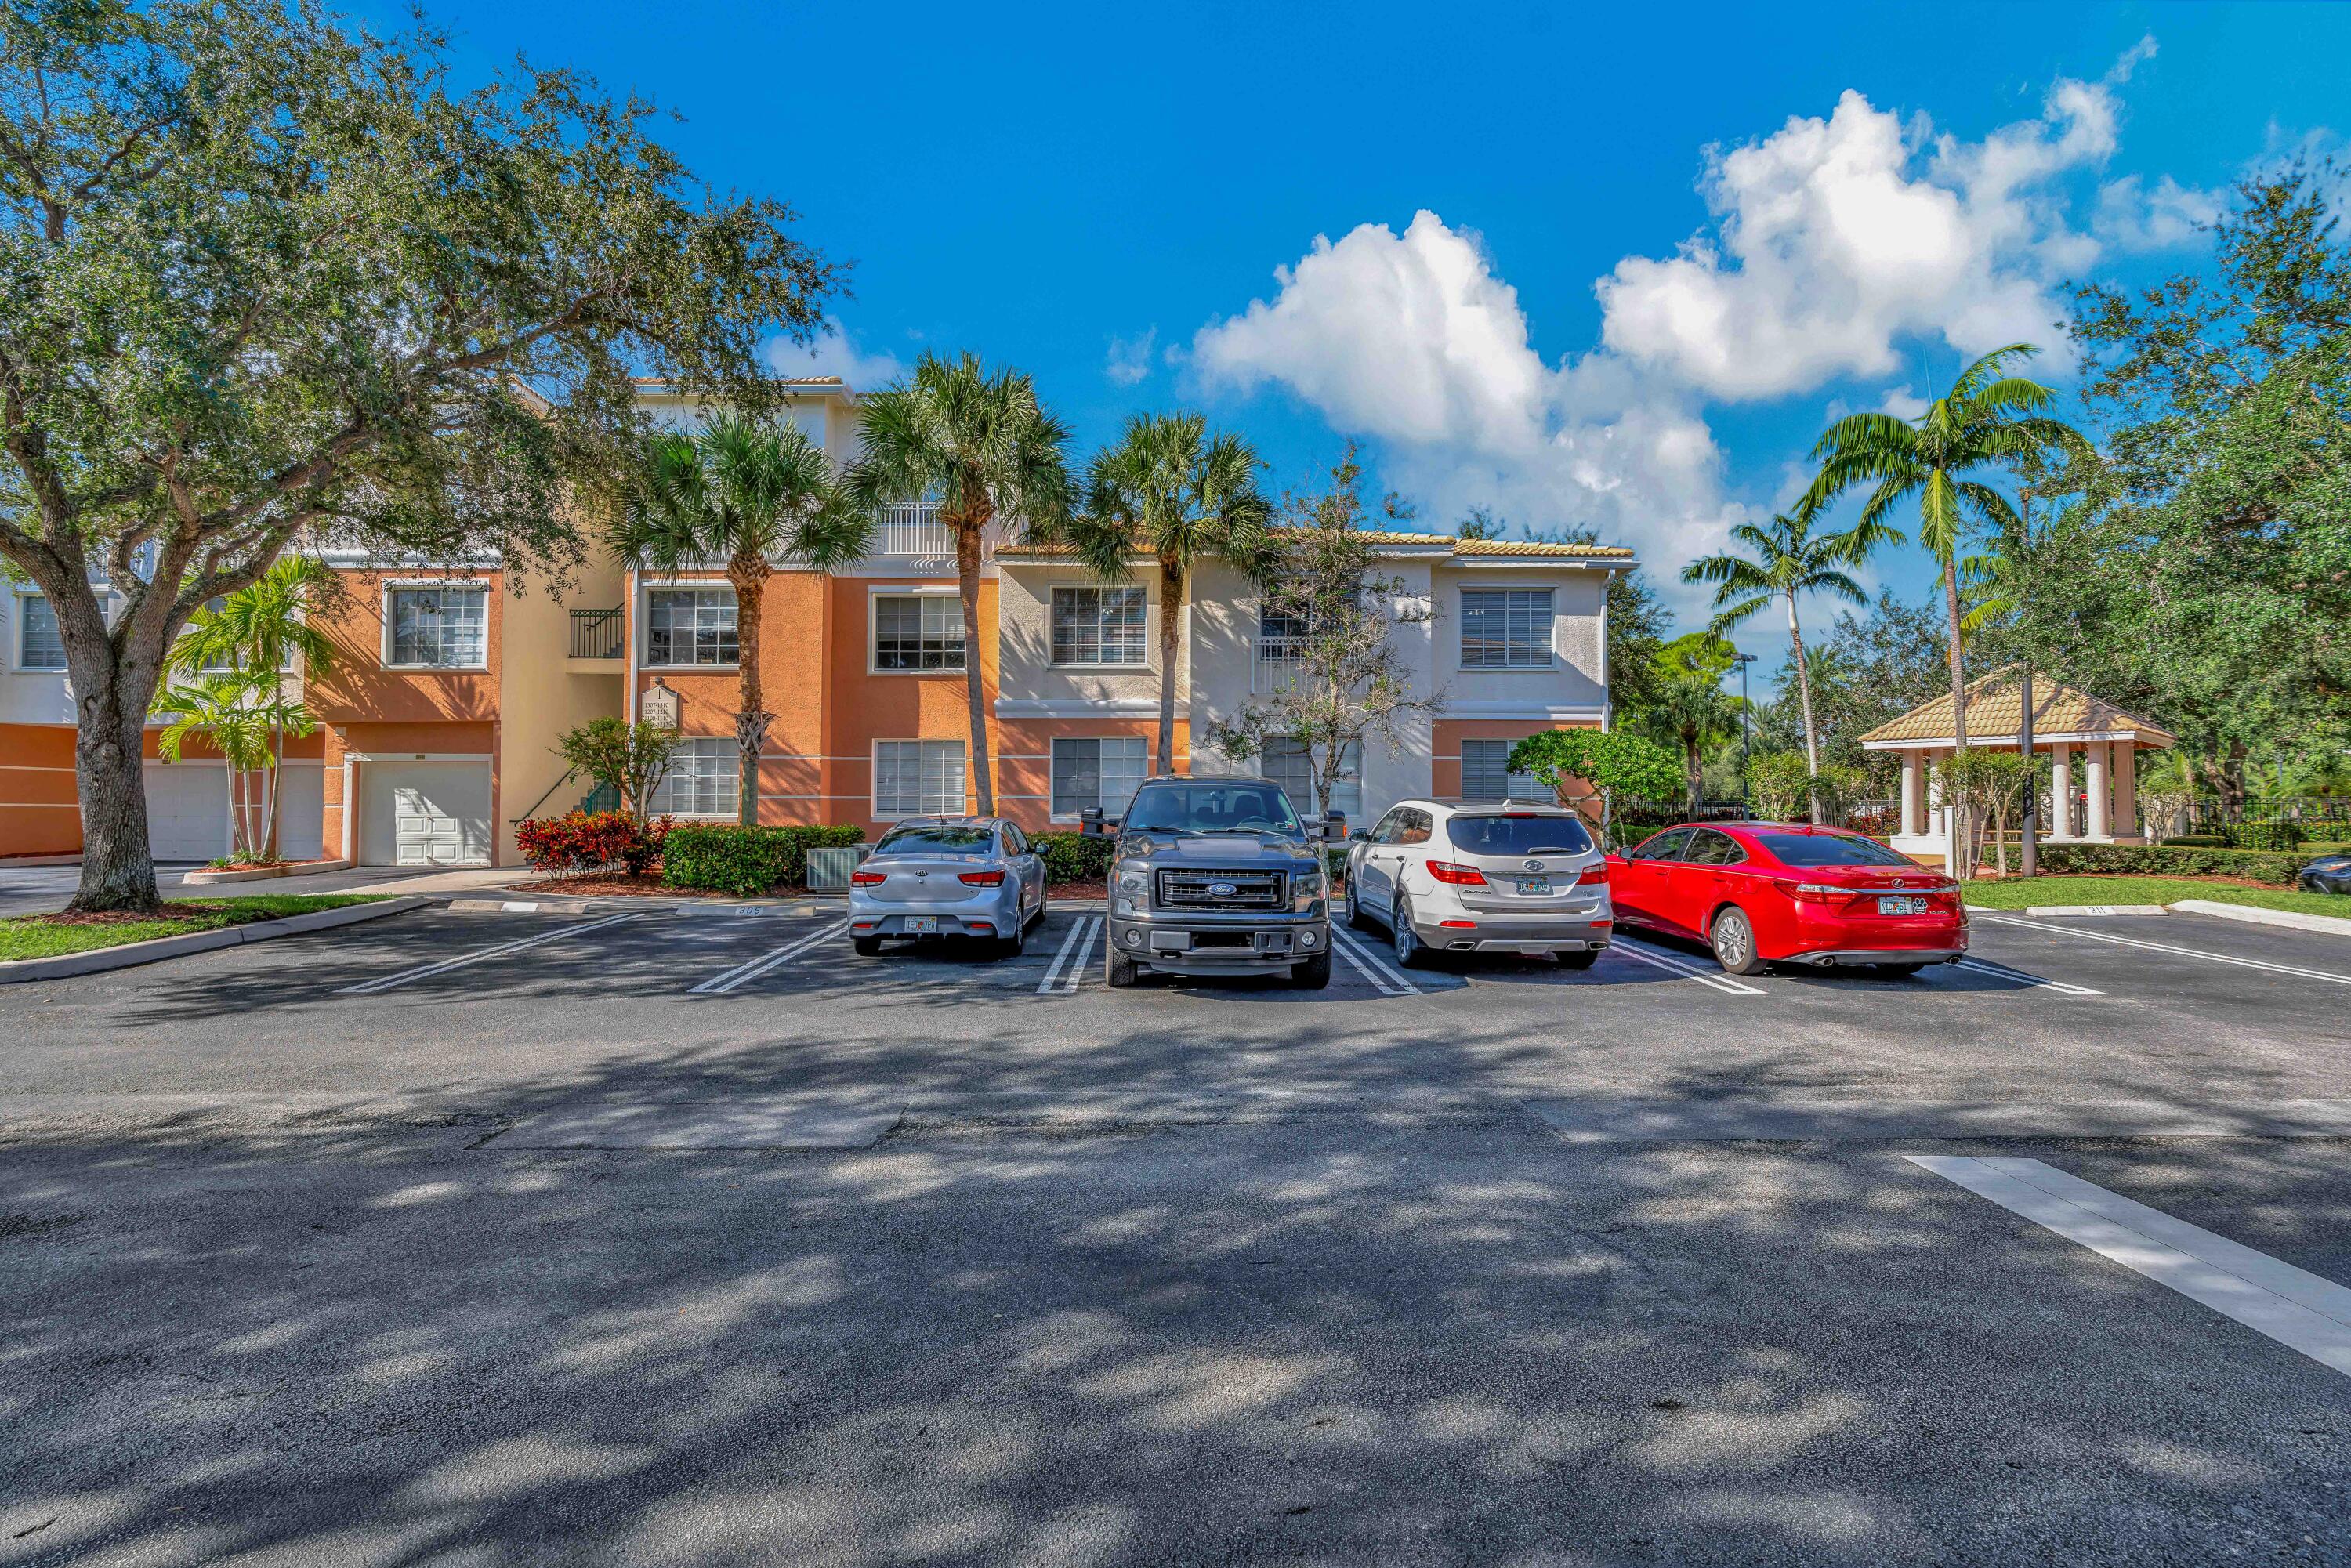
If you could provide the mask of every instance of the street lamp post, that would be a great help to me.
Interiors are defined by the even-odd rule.
[[[1741,679],[1741,773],[1743,781],[1749,770],[1750,759],[1750,719],[1748,666],[1755,662],[1757,656],[1748,653],[1738,653],[1733,656]]]

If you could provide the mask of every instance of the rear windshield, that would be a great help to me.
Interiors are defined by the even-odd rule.
[[[1465,853],[1493,856],[1579,854],[1592,851],[1593,841],[1579,818],[1566,815],[1499,814],[1496,815],[1455,815],[1447,825],[1452,845]]]
[[[992,830],[967,826],[933,825],[899,828],[891,831],[876,844],[874,853],[924,853],[958,855],[985,855],[992,850],[994,839]]]
[[[1836,833],[1803,834],[1780,832],[1760,832],[1753,835],[1757,841],[1783,863],[1792,867],[1824,867],[1848,865],[1914,866],[1916,862],[1869,839]]]

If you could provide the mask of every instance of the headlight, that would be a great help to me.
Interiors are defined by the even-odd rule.
[[[1325,873],[1322,867],[1317,866],[1300,870],[1293,878],[1293,890],[1300,894],[1321,893],[1325,885]]]
[[[1147,873],[1139,866],[1122,866],[1117,870],[1116,891],[1128,894],[1140,894],[1147,889]]]

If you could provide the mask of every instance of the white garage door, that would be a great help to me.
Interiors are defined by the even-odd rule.
[[[322,858],[323,799],[324,766],[317,763],[288,762],[280,769],[278,833],[280,856],[288,860],[308,860]]]
[[[488,865],[491,852],[488,764],[475,761],[435,761],[432,762],[372,762],[360,765],[359,786],[361,812],[360,852],[362,863],[409,866],[441,865]]]
[[[150,821],[151,852],[158,862],[203,862],[229,853],[229,836],[225,770],[220,764],[194,763],[167,764],[151,761],[145,766],[143,778]]]

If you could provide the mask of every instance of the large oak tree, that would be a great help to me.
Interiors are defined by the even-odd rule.
[[[641,437],[631,373],[644,371],[758,415],[777,394],[758,375],[763,337],[814,330],[835,270],[789,233],[792,214],[776,200],[708,193],[651,134],[652,105],[611,100],[583,77],[523,64],[473,91],[451,86],[436,34],[379,37],[315,8],[251,0],[23,0],[0,9],[0,555],[54,605],[74,696],[85,855],[75,909],[139,908],[156,903],[141,779],[141,729],[170,647],[192,611],[254,581],[298,538],[328,536],[402,559],[497,558],[559,576],[579,549],[571,504],[614,495]]]

